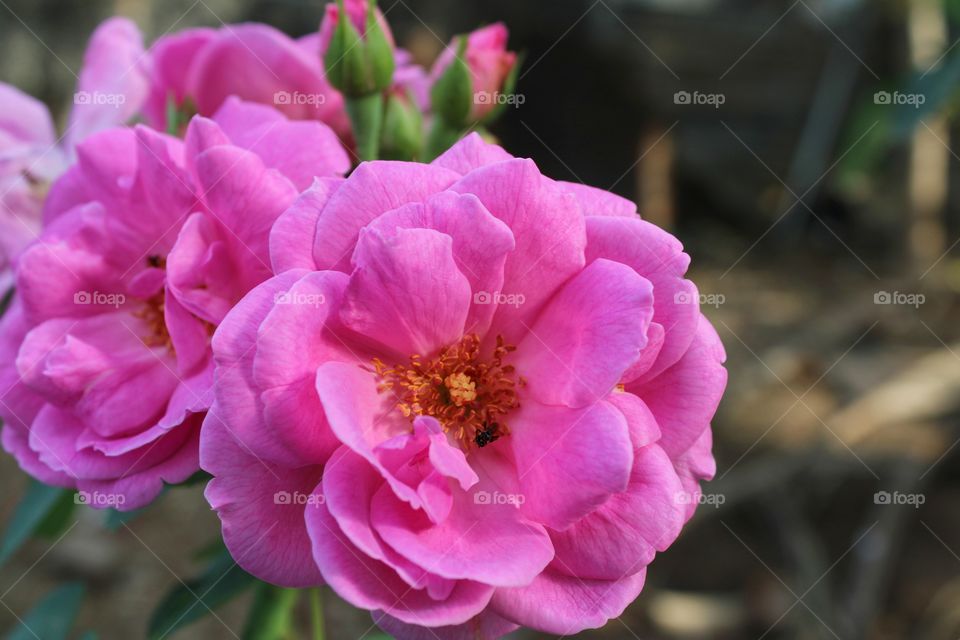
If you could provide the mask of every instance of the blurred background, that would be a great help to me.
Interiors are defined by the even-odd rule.
[[[510,47],[526,53],[517,88],[523,103],[508,110],[493,130],[514,155],[532,157],[546,174],[613,190],[638,202],[642,216],[678,234],[692,257],[691,278],[700,285],[701,303],[727,347],[730,384],[714,424],[718,471],[696,516],[675,545],[652,564],[644,593],[619,619],[575,638],[722,639],[952,640],[960,637],[960,300],[960,147],[955,95],[960,81],[960,1],[935,0],[380,0],[399,42],[427,65],[454,34],[500,19],[510,27]],[[89,584],[79,620],[106,639],[143,637],[146,619],[165,592],[198,574],[202,549],[217,537],[218,521],[196,488],[170,490],[152,510],[124,524],[105,528],[102,515],[83,509],[79,524],[61,540],[34,540],[0,571],[0,629],[8,629],[50,588],[75,579]],[[16,85],[65,114],[87,38],[99,21],[115,13],[130,16],[151,41],[167,31],[257,19],[299,36],[317,29],[322,0],[0,0],[0,80]],[[212,639],[237,637],[249,602],[245,595],[172,637]],[[336,640],[378,637],[367,617],[326,592],[328,635]],[[0,458],[0,522],[10,516],[27,481],[7,456]],[[517,640],[550,637],[519,631]]]

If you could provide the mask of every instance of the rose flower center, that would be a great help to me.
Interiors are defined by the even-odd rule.
[[[163,347],[172,350],[173,344],[165,320],[165,290],[161,289],[160,291],[144,301],[142,307],[132,314],[136,317],[142,319],[147,327],[147,333],[140,338],[147,347]],[[158,269],[166,269],[166,257],[159,255],[151,255],[146,258],[147,267]]]
[[[410,356],[409,363],[388,367],[377,357],[373,361],[379,392],[392,391],[399,400],[397,407],[411,422],[419,415],[435,417],[448,433],[453,433],[465,449],[471,446],[483,447],[510,433],[502,418],[518,407],[517,384],[523,385],[523,378],[516,378],[514,366],[504,364],[504,358],[516,348],[498,336],[495,349],[489,358],[482,357],[479,336],[470,333],[453,345],[441,349],[435,357],[426,361],[418,354]]]
[[[140,338],[147,347],[165,347],[172,350],[172,340],[165,322],[164,308],[165,300],[165,292],[162,290],[145,301],[139,310],[135,311],[133,315],[143,320],[147,327],[147,333]]]

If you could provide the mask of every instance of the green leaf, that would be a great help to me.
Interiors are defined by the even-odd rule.
[[[77,502],[75,493],[71,491],[63,491],[60,497],[34,531],[34,536],[50,539],[54,539],[60,536],[69,526],[74,521],[73,516]]]
[[[944,112],[949,113],[955,106],[960,80],[960,51],[954,49],[933,68],[918,70],[908,77],[898,86],[887,86],[875,92],[871,92],[850,118],[840,147],[850,150],[841,159],[836,170],[836,182],[844,189],[854,189],[864,178],[873,174],[893,149],[907,143],[922,122]]]
[[[189,581],[185,584],[178,584],[166,595],[151,617],[148,629],[148,639],[155,640],[167,637],[175,631],[209,614],[214,609],[230,600],[254,585],[258,581],[238,567],[228,552],[224,551],[213,560],[201,576]]]
[[[6,636],[4,640],[66,640],[68,634],[79,611],[84,591],[83,585],[78,584],[70,584],[62,587],[49,594],[29,612],[22,619]]]
[[[453,128],[464,128],[468,123],[468,118],[474,105],[473,83],[470,70],[464,58],[466,52],[467,36],[458,36],[456,55],[431,88],[431,108],[433,113]]]
[[[65,495],[72,500],[73,492],[57,487],[52,487],[31,479],[26,492],[21,501],[16,508],[0,545],[0,565],[6,562],[22,545],[26,540],[45,524],[46,519],[57,507],[61,505]]]
[[[293,611],[299,596],[299,590],[276,587],[265,583],[258,583],[255,600],[251,610],[242,636],[243,640],[281,640],[289,634],[293,626]]]

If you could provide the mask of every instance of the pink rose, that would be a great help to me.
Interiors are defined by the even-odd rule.
[[[673,542],[694,510],[700,482],[714,473],[709,424],[725,386],[724,351],[715,331],[699,311],[697,289],[684,276],[689,260],[676,238],[639,218],[633,204],[607,192],[549,180],[531,160],[517,159],[472,134],[431,164],[380,161],[361,164],[347,179],[318,180],[279,218],[271,233],[270,252],[276,276],[253,289],[224,319],[212,340],[216,367],[215,401],[201,434],[201,466],[214,476],[205,493],[222,520],[224,541],[239,564],[261,579],[294,588],[326,582],[351,604],[373,611],[376,622],[400,639],[498,638],[520,625],[566,636],[616,618],[642,589],[647,565]]]
[[[479,29],[469,34],[464,58],[471,75],[474,100],[470,116],[472,121],[479,121],[495,107],[495,96],[503,90],[505,82],[516,62],[516,53],[507,50],[508,30],[502,23],[495,23]],[[438,59],[431,72],[432,81],[436,81],[456,56],[457,44],[454,40]]]
[[[86,52],[66,130],[59,141],[46,106],[9,85],[0,83],[0,295],[12,284],[12,268],[16,257],[25,246],[36,238],[40,229],[43,204],[47,189],[72,160],[75,144],[93,133],[126,122],[138,112],[146,94],[146,82],[140,67],[144,47],[136,27],[127,19],[113,18],[100,25],[92,36]]]
[[[247,101],[270,105],[293,119],[313,119],[326,123],[341,135],[348,135],[349,125],[341,97],[325,79],[322,61],[317,51],[317,38],[309,37],[298,41],[267,25],[254,23],[227,26],[217,29],[190,29],[160,38],[152,47],[149,64],[150,92],[145,108],[146,122],[160,130],[167,130],[167,106],[171,100],[180,109],[189,112],[194,109],[201,115],[210,116],[232,95]]]
[[[17,296],[12,309],[0,322],[0,385],[6,390],[0,410],[3,446],[25,470],[45,482],[109,496],[111,500],[90,504],[131,510],[148,504],[166,484],[183,481],[198,469],[199,426],[210,403],[213,369],[210,336],[232,306],[254,286],[270,277],[267,234],[274,221],[317,176],[343,175],[350,162],[332,130],[318,122],[292,122],[271,108],[228,99],[213,120],[194,117],[183,141],[144,127],[111,129],[88,138],[77,147],[78,160],[53,186],[44,208],[47,222],[40,238],[22,253],[17,264]]]

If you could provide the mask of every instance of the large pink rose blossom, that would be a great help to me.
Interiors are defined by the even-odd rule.
[[[507,79],[517,61],[516,53],[507,50],[508,30],[504,24],[496,23],[476,30],[467,35],[467,43],[464,59],[470,72],[473,92],[473,106],[470,113],[471,120],[478,121],[488,114],[496,105],[496,94],[502,92]],[[453,41],[439,57],[431,71],[431,77],[435,82],[455,58],[457,49],[457,40]]]
[[[210,336],[232,306],[254,286],[270,277],[267,233],[276,219],[317,176],[343,175],[350,163],[335,134],[320,122],[291,122],[274,109],[228,99],[213,120],[194,117],[183,141],[144,127],[111,129],[88,138],[77,147],[77,162],[53,185],[45,206],[46,225],[39,240],[28,247],[18,259],[15,303],[0,323],[0,415],[5,423],[1,442],[26,471],[43,481],[92,493],[92,505],[134,509],[149,503],[167,483],[179,483],[198,470],[198,442],[201,420],[210,403],[213,368]]]
[[[47,106],[9,85],[0,83],[0,295],[12,284],[12,266],[19,252],[39,235],[43,203],[48,187],[72,161],[76,144],[95,132],[127,122],[139,111],[146,93],[146,82],[141,66],[144,54],[141,36],[132,22],[116,17],[101,24],[93,34],[86,52],[66,130],[58,140]]]
[[[531,160],[516,159],[472,134],[431,164],[375,162],[361,164],[349,178],[318,180],[279,218],[270,235],[271,259],[276,276],[253,289],[223,320],[212,339],[216,365],[215,402],[201,433],[201,466],[214,476],[205,494],[221,518],[225,542],[240,566],[266,581],[295,588],[326,582],[351,604],[373,611],[377,623],[400,639],[495,639],[522,625],[565,636],[617,617],[642,589],[647,565],[676,539],[696,505],[700,481],[714,474],[709,424],[725,386],[724,350],[712,326],[699,312],[697,289],[684,276],[689,260],[676,238],[637,217],[635,205],[604,191],[549,180]]]

